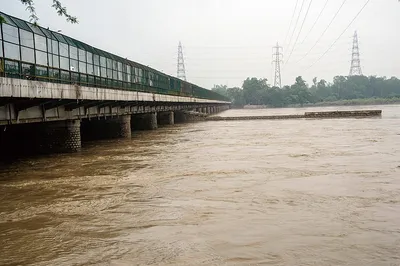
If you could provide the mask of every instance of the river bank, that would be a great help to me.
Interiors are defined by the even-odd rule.
[[[288,108],[311,107],[323,107],[346,106],[356,106],[379,105],[389,105],[400,104],[400,98],[396,97],[392,98],[376,98],[358,99],[344,100],[325,102],[309,103],[301,105],[300,104],[283,106],[284,107],[278,107],[265,105],[261,105],[255,106],[249,105],[241,107],[239,106],[233,106],[232,109],[257,109],[280,108]]]

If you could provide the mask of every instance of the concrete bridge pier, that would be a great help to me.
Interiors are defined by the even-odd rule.
[[[157,113],[155,112],[151,113],[134,115],[132,115],[132,129],[135,130],[154,130],[158,128],[157,117]]]
[[[45,122],[40,125],[43,129],[38,131],[44,133],[40,136],[39,134],[39,142],[43,145],[39,148],[45,153],[57,153],[76,152],[81,150],[81,122],[78,120],[64,120],[66,121]]]
[[[178,124],[180,123],[184,123],[187,122],[187,117],[185,113],[181,111],[175,111],[174,114],[174,122]],[[197,109],[199,109],[198,107]]]
[[[131,115],[120,115],[122,116],[100,118],[86,119],[82,121],[82,126],[81,131],[83,140],[93,140],[106,139],[127,138],[131,137]]]
[[[81,124],[79,120],[64,120],[62,121],[55,121],[21,124],[8,125],[0,127],[0,146],[2,151],[0,155],[0,158],[6,160],[15,156],[28,155],[76,152],[81,150],[81,139],[80,128]]]
[[[158,112],[157,115],[157,119],[158,125],[173,125],[175,123],[174,118],[174,112],[170,111],[171,112]]]

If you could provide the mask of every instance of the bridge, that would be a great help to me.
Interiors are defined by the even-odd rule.
[[[191,119],[192,111],[205,114],[212,114],[228,109],[230,104],[229,99],[216,93],[179,79],[138,63],[94,47],[73,38],[27,22],[0,12],[7,22],[0,24],[0,144],[2,149],[19,147],[23,150],[46,152],[64,152],[81,150],[81,139],[123,138],[131,137],[131,129],[156,129],[159,125],[180,123]]]

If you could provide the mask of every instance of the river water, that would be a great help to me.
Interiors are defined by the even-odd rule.
[[[301,114],[306,110],[383,109],[383,117],[372,119],[352,119],[204,122],[171,126],[152,131],[135,133],[131,140],[104,141],[88,143],[81,153],[25,159],[0,168],[0,265],[285,265],[400,265],[400,106],[370,106],[364,107],[255,110],[229,110],[221,115],[236,115]]]

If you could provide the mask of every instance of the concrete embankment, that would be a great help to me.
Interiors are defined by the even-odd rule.
[[[306,117],[304,118],[336,118],[357,117],[374,117],[381,116],[382,114],[382,110],[357,110],[355,111],[339,111],[319,112],[306,112],[304,116]]]
[[[312,119],[345,118],[363,118],[380,117],[382,114],[382,110],[359,110],[355,111],[341,111],[319,112],[307,112],[303,115],[283,115],[261,116],[252,116],[230,117],[225,117],[215,116],[206,118],[206,120],[213,121],[221,121],[244,120],[276,120],[299,119]]]

